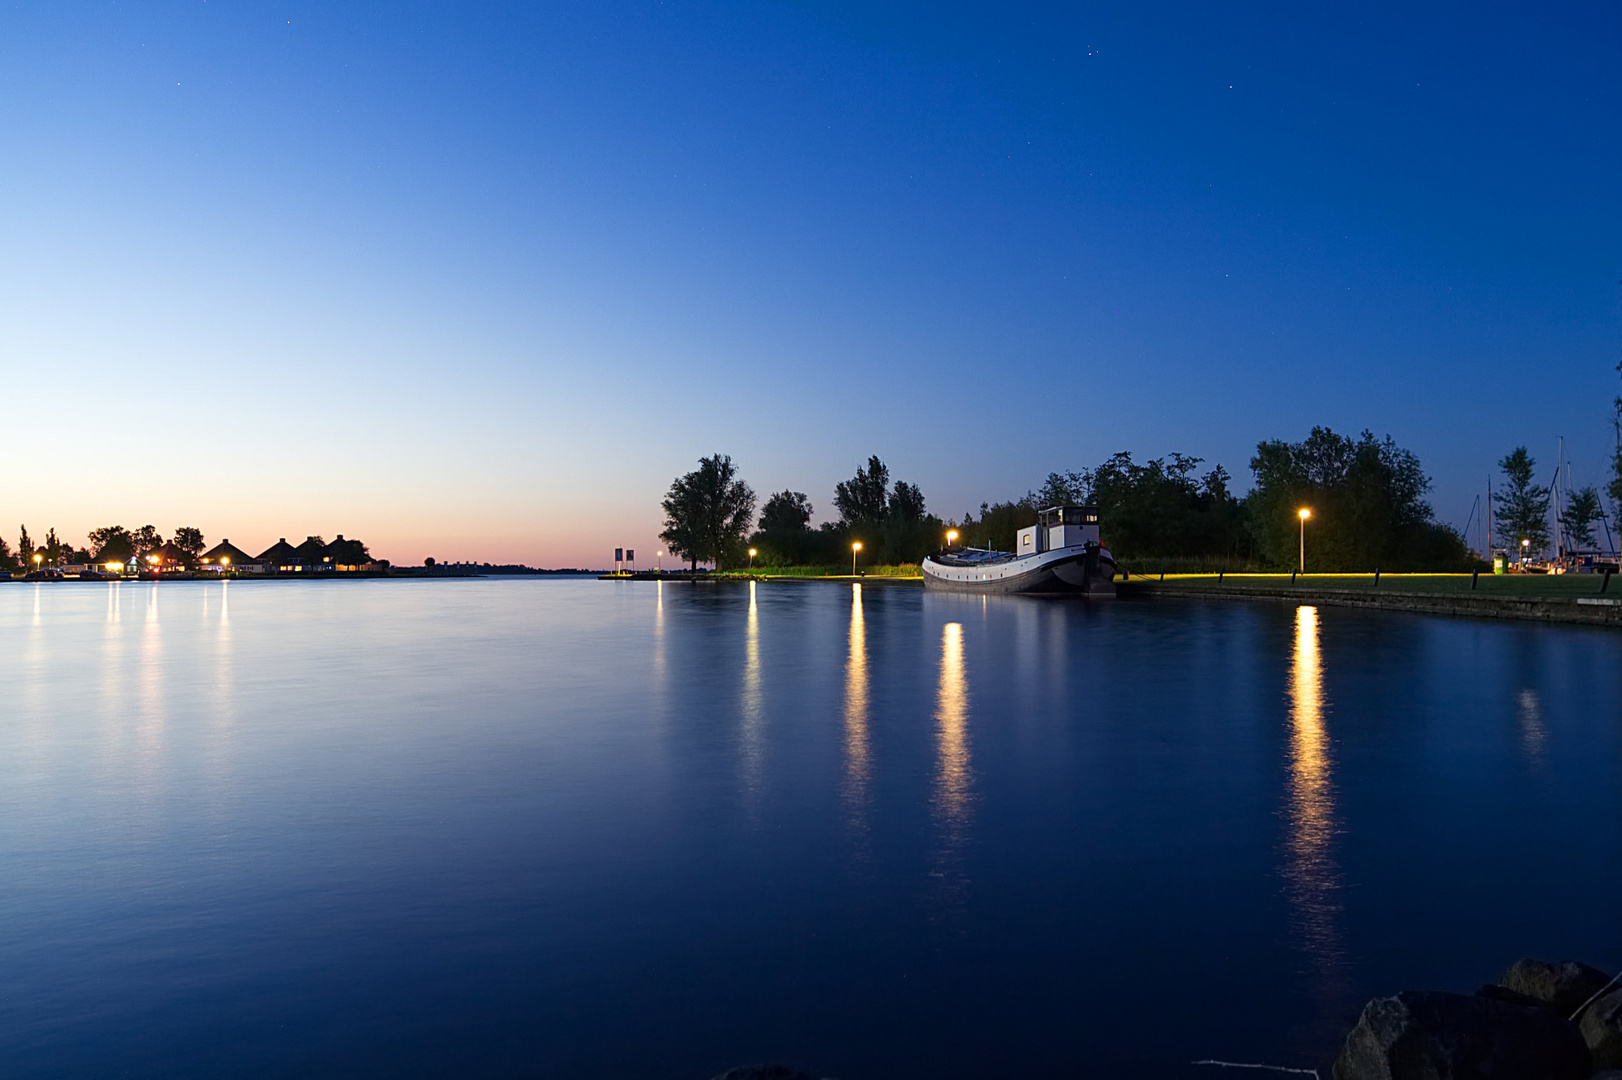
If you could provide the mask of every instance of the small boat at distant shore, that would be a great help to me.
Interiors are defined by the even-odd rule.
[[[1110,553],[1101,546],[1097,507],[1060,506],[1040,511],[1037,524],[1017,532],[1015,552],[967,549],[925,558],[921,567],[926,588],[981,593],[1054,593],[1083,595],[1092,598],[1113,598],[1116,566]]]

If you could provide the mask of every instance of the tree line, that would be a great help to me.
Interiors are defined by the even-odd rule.
[[[38,565],[50,567],[68,564],[117,561],[126,562],[133,558],[142,558],[164,546],[167,540],[150,523],[133,530],[123,526],[113,525],[93,529],[87,534],[87,545],[77,547],[72,543],[59,538],[54,527],[49,529],[43,539],[35,541],[25,524],[20,526],[17,547],[15,553],[4,537],[0,535],[0,571],[31,569],[36,565],[35,555],[39,556]],[[170,543],[193,558],[203,553],[205,544],[202,532],[191,525],[176,528]]]
[[[1129,452],[1117,453],[1095,467],[1051,472],[1039,489],[945,520],[928,511],[922,490],[907,481],[891,482],[889,468],[875,455],[833,490],[836,520],[812,527],[813,505],[805,493],[787,489],[768,496],[756,519],[756,496],[728,454],[702,458],[697,469],[676,479],[663,502],[665,528],[659,537],[680,557],[725,568],[742,566],[754,548],[756,566],[835,565],[849,561],[853,542],[863,543],[863,563],[914,563],[944,546],[946,530],[956,530],[959,545],[1012,551],[1017,531],[1036,523],[1039,510],[1058,505],[1097,506],[1103,542],[1121,562],[1289,569],[1298,563],[1302,508],[1308,508],[1308,568],[1319,571],[1462,571],[1483,565],[1457,529],[1437,520],[1427,497],[1432,484],[1414,453],[1366,430],[1354,438],[1317,426],[1301,442],[1261,441],[1249,462],[1253,485],[1242,499],[1232,491],[1232,477],[1224,467],[1180,452],[1140,462]],[[1520,446],[1499,462],[1504,478],[1494,497],[1503,545],[1542,551],[1549,543],[1549,492],[1535,484],[1535,460]],[[1574,544],[1590,546],[1595,523],[1603,520],[1598,491],[1590,488],[1574,494],[1559,521]],[[1613,496],[1622,497],[1622,455],[1619,450]],[[1616,409],[1622,433],[1621,397]]]
[[[204,553],[206,545],[203,531],[193,526],[178,526],[168,540],[151,524],[132,529],[116,524],[89,530],[86,546],[78,547],[59,538],[52,527],[42,540],[35,541],[25,525],[21,526],[15,553],[4,537],[0,537],[0,573],[34,569],[36,565],[48,567],[77,564],[128,563],[133,560],[144,565],[148,556],[169,545],[178,551],[188,568]],[[329,545],[321,536],[311,536],[294,549],[295,556],[308,563],[320,563],[325,557],[346,564],[358,564],[371,560],[366,545],[358,540],[339,538]]]
[[[712,562],[719,570],[752,562],[761,566],[830,565],[850,558],[852,543],[861,543],[864,563],[915,563],[940,546],[945,523],[927,512],[922,490],[906,481],[890,482],[889,468],[875,455],[849,480],[836,485],[833,502],[840,518],[812,528],[813,505],[805,492],[786,490],[769,495],[756,521],[756,494],[740,476],[729,454],[701,458],[696,469],[675,479],[662,503],[666,524],[659,535],[672,553],[696,567],[699,562]]]

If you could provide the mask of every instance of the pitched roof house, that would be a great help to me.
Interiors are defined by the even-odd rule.
[[[302,569],[302,561],[296,549],[289,544],[285,538],[280,538],[274,545],[259,555],[258,561],[264,564],[270,572],[292,572]]]
[[[205,552],[198,560],[200,565],[210,569],[226,566],[245,566],[255,563],[254,559],[230,543],[229,539],[224,539],[219,544]]]

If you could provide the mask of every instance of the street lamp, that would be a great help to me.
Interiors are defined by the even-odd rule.
[[[756,548],[748,548],[749,564],[749,569],[752,573],[752,562],[757,553]]]
[[[662,574],[662,559],[663,551],[661,549],[657,551],[656,558],[656,570]]]
[[[1521,545],[1522,550],[1521,555],[1521,562],[1524,567],[1529,550],[1530,540],[1527,538],[1522,538]]]
[[[38,569],[41,564],[43,559],[43,555],[39,553],[33,554],[33,559]]]
[[[1300,520],[1300,571],[1303,575],[1305,571],[1304,560],[1304,530],[1305,522],[1311,517],[1311,509],[1303,508],[1298,511],[1298,516]]]
[[[958,530],[952,529],[946,532],[945,537],[948,548],[955,543],[959,535]]]
[[[856,576],[856,566],[857,554],[862,548],[862,543],[858,541],[852,543],[852,576]]]

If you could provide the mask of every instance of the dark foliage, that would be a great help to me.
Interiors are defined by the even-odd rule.
[[[729,455],[716,454],[699,460],[699,468],[674,480],[662,504],[666,517],[665,528],[660,535],[673,553],[688,560],[694,569],[699,561],[712,561],[718,569],[745,561],[745,539],[753,522],[755,505],[754,491],[737,476],[737,471]]]
[[[1276,440],[1260,443],[1250,464],[1257,483],[1245,503],[1257,556],[1265,563],[1283,569],[1294,565],[1299,557],[1300,508],[1309,508],[1312,515],[1306,526],[1306,561],[1308,571],[1423,570],[1464,570],[1474,563],[1461,537],[1452,528],[1436,522],[1424,495],[1431,485],[1415,455],[1397,446],[1389,436],[1378,440],[1367,430],[1356,440],[1319,427],[1299,444]]]

